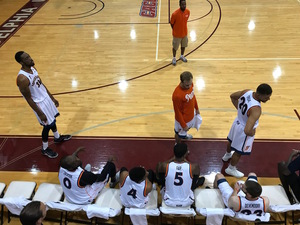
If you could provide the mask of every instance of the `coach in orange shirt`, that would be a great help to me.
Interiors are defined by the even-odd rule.
[[[175,67],[176,63],[176,52],[179,47],[179,44],[181,44],[181,54],[180,58],[183,62],[187,62],[187,60],[184,56],[184,51],[188,44],[187,29],[187,22],[189,18],[190,14],[190,12],[186,7],[186,1],[184,0],[179,0],[179,2],[180,8],[178,9],[174,12],[173,13],[171,17],[170,24],[172,28],[173,42],[173,56],[172,63]]]
[[[192,135],[186,133],[191,127],[195,127],[197,116],[194,115],[200,114],[196,98],[193,87],[193,77],[191,72],[185,71],[180,76],[180,83],[175,89],[172,96],[173,106],[175,114],[175,137],[176,143],[180,143],[182,139],[193,139]]]

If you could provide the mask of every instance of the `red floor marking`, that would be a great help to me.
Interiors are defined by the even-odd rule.
[[[80,146],[85,146],[86,150],[79,154],[84,166],[89,162],[94,170],[106,162],[109,156],[116,156],[117,160],[115,163],[118,169],[124,166],[130,169],[135,166],[142,165],[146,168],[155,170],[156,165],[160,161],[166,161],[173,155],[174,139],[152,138],[122,138],[118,137],[114,138],[110,137],[73,137],[71,140],[61,144],[52,144],[51,148],[59,153],[58,157],[54,159],[50,159],[40,153],[41,145],[41,141],[39,136],[35,137],[14,137],[9,137],[0,137],[0,144],[6,138],[8,139],[0,152],[0,171],[29,171],[33,168],[42,171],[53,172],[57,172],[59,167],[59,161],[63,156],[71,154]],[[245,173],[254,172],[261,177],[278,177],[277,172],[277,163],[284,160],[287,160],[293,148],[299,148],[300,140],[255,140],[251,156],[242,156],[238,166],[239,170]],[[211,172],[223,172],[229,163],[223,163],[221,159],[225,152],[227,143],[225,139],[195,139],[186,142],[191,152],[187,157],[191,162],[200,164],[201,171],[201,175],[209,174]]]

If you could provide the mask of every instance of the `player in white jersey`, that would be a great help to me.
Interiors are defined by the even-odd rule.
[[[154,172],[151,170],[146,171],[144,167],[136,167],[132,168],[129,172],[125,167],[122,167],[120,171],[120,198],[122,203],[125,207],[132,208],[144,208],[149,200],[148,195],[152,190],[152,186],[155,176]]]
[[[71,155],[66,156],[61,159],[60,163],[59,176],[59,180],[62,187],[65,195],[68,201],[75,204],[88,204],[93,202],[93,201],[98,195],[105,186],[110,177],[112,182],[116,182],[116,168],[113,162],[113,158],[111,157],[106,164],[99,174],[95,174],[82,168],[82,161],[77,157],[77,153],[85,149],[80,147]]]
[[[239,182],[235,183],[234,189],[229,185],[223,174],[218,173],[215,178],[214,185],[215,188],[219,188],[225,205],[230,208],[237,212],[248,215],[255,214],[257,218],[264,217],[267,210],[269,206],[269,199],[264,196],[260,196],[262,192],[262,186],[258,183],[256,173],[249,173],[248,177],[245,183],[243,184]],[[242,192],[239,191],[242,190]],[[244,192],[244,194],[241,193]]]
[[[225,154],[222,158],[223,161],[227,161],[231,159],[229,166],[224,170],[228,174],[240,178],[244,176],[244,174],[237,170],[236,166],[238,163],[241,155],[249,155],[251,152],[254,139],[255,132],[258,125],[258,121],[262,113],[261,108],[261,102],[265,103],[269,100],[272,94],[272,88],[267,84],[263,83],[258,86],[255,92],[248,89],[241,91],[234,92],[230,96],[232,102],[238,112],[237,116],[233,123],[227,138],[228,140],[227,149]]]
[[[21,93],[26,100],[29,105],[33,110],[39,122],[43,126],[42,137],[42,154],[47,156],[50,158],[55,158],[59,155],[48,147],[48,141],[49,131],[52,130],[54,137],[54,143],[60,143],[67,140],[71,139],[71,135],[60,135],[57,130],[56,122],[56,118],[59,114],[57,108],[59,105],[59,103],[53,96],[42,82],[40,76],[39,78],[38,73],[34,66],[35,64],[31,57],[26,52],[20,51],[15,54],[15,60],[22,65],[21,69],[18,74],[17,79],[17,84]]]
[[[160,183],[162,184],[161,193],[164,201],[166,205],[173,207],[183,207],[190,206],[194,201],[194,195],[193,193],[194,189],[198,187],[204,183],[204,177],[199,178],[200,170],[199,165],[190,163],[186,159],[189,152],[185,143],[179,143],[174,146],[174,157],[167,161],[162,163],[158,163],[157,168],[157,174],[159,175]]]

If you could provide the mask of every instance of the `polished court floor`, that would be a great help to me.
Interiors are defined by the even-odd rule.
[[[32,111],[21,96],[14,81],[21,66],[13,60],[15,52],[22,50],[28,52],[35,61],[36,67],[44,83],[61,104],[59,108],[61,115],[57,121],[59,132],[85,137],[173,138],[174,115],[172,107],[171,95],[179,80],[179,74],[187,69],[194,74],[195,92],[203,119],[203,123],[199,131],[191,130],[191,134],[197,139],[210,138],[225,139],[236,113],[229,96],[232,92],[245,89],[255,89],[261,82],[269,83],[273,88],[273,94],[270,101],[263,105],[263,110],[256,138],[270,141],[275,140],[299,140],[299,120],[295,113],[299,108],[299,42],[298,28],[300,24],[300,4],[297,0],[277,1],[194,0],[186,1],[191,14],[188,24],[189,34],[189,45],[185,52],[189,63],[178,62],[175,67],[171,65],[171,29],[168,23],[169,13],[178,8],[178,1],[158,1],[155,18],[139,16],[142,1],[121,1],[117,0],[107,1],[50,0],[40,1],[43,5],[0,47],[0,61],[2,82],[0,88],[0,132],[1,136],[40,136],[41,130]],[[9,1],[1,0],[0,5],[1,11],[0,22],[4,25],[28,2],[17,0],[13,4]],[[8,26],[1,28],[1,37],[8,33]],[[33,13],[36,1],[32,1],[33,6],[23,13]],[[282,151],[291,151],[287,148]]]

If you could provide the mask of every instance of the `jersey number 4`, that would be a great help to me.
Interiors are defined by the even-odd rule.
[[[132,188],[132,189],[126,194],[132,196],[135,200],[137,198],[136,194],[137,192],[138,191]]]
[[[239,108],[244,116],[245,112],[246,113],[248,107],[246,103],[245,102],[246,98],[245,100],[245,97],[241,97],[240,101],[241,99],[241,101],[239,105]]]

